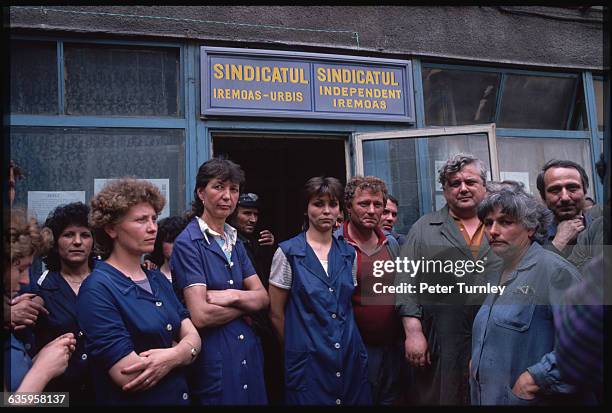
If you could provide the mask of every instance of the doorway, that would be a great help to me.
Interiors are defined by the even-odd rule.
[[[308,179],[315,176],[330,176],[338,178],[345,185],[347,176],[345,143],[347,138],[343,136],[267,135],[243,135],[219,133],[212,136],[212,156],[224,155],[241,166],[245,172],[246,180],[241,192],[253,192],[260,196],[261,207],[258,229],[270,229],[273,233],[277,243],[292,237],[302,230],[304,206],[302,199],[302,188]]]

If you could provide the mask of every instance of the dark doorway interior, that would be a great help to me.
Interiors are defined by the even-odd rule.
[[[297,234],[302,228],[304,208],[301,198],[302,187],[309,178],[322,175],[337,177],[344,185],[346,181],[346,165],[344,140],[340,138],[270,137],[241,137],[216,134],[213,138],[213,155],[226,155],[230,159],[241,165],[246,175],[246,181],[243,192],[254,192],[260,196],[263,207],[260,212],[259,229],[270,229],[274,234],[277,242],[285,240]]]

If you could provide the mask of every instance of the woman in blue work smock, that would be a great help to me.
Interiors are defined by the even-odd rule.
[[[200,350],[200,339],[183,305],[179,302],[165,276],[158,271],[150,271],[141,266],[141,255],[153,252],[157,231],[156,215],[164,208],[165,200],[156,186],[147,181],[126,178],[112,181],[92,198],[89,222],[94,232],[96,245],[104,261],[97,262],[92,272],[80,287],[77,303],[77,314],[80,330],[84,333],[86,354],[91,363],[97,404],[120,405],[188,405],[189,399],[185,366],[193,362]]]
[[[332,232],[340,211],[340,203],[343,198],[343,186],[335,177],[314,177],[306,183],[304,192],[306,204],[307,230],[280,244],[272,263],[269,288],[271,307],[270,317],[285,349],[285,383],[286,403],[293,405],[371,405],[371,391],[367,376],[367,353],[354,318],[351,299],[356,283],[354,268],[355,252],[353,248],[333,237]]]
[[[186,304],[193,322],[202,337],[202,355],[191,368],[190,389],[196,404],[230,405],[267,404],[267,399],[263,373],[263,358],[260,340],[249,325],[244,316],[266,307],[269,302],[267,293],[257,275],[241,241],[237,239],[237,230],[224,222],[236,207],[240,186],[244,180],[244,173],[238,165],[227,159],[213,158],[200,166],[197,176],[192,209],[194,216],[185,229],[175,240],[170,263],[174,288]]]
[[[43,226],[49,229],[53,235],[53,246],[42,259],[48,268],[32,285],[32,291],[43,298],[48,314],[42,314],[37,321],[35,328],[36,347],[40,349],[61,334],[72,332],[77,340],[75,353],[70,359],[68,368],[65,373],[51,381],[45,391],[70,392],[70,405],[89,404],[94,402],[93,386],[88,357],[85,349],[84,340],[78,326],[77,315],[77,298],[81,284],[89,275],[94,264],[93,243],[93,236],[88,223],[89,208],[81,202],[77,202],[59,206],[50,213]]]

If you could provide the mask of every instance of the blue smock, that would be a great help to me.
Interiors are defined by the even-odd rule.
[[[95,399],[90,364],[85,348],[85,341],[78,325],[77,314],[77,296],[64,278],[57,272],[45,272],[39,278],[33,289],[45,302],[45,307],[49,312],[48,316],[42,313],[38,319],[35,328],[35,335],[37,351],[59,336],[69,332],[73,333],[77,341],[76,348],[69,361],[66,371],[61,375],[53,380],[45,387],[45,391],[68,391],[70,395],[70,403],[91,404]]]
[[[233,320],[223,325],[198,329],[203,343],[200,356],[190,367],[190,389],[195,403],[229,405],[268,404],[263,373],[263,356],[260,339],[242,317]],[[230,262],[216,241],[210,235],[206,241],[197,220],[193,218],[187,226],[175,240],[170,263],[175,291],[183,298],[183,289],[195,284],[206,285],[207,290],[243,289],[243,279],[256,275],[242,242],[238,240],[232,250]]]
[[[24,345],[24,343],[19,340],[11,333],[10,338],[6,337],[6,332],[4,335],[4,377],[6,390],[12,392],[16,391],[33,364],[32,360],[29,355]]]
[[[307,243],[304,233],[278,244],[291,266],[292,280],[289,298],[286,305],[284,331],[286,404],[348,405],[371,404],[371,390],[367,375],[367,353],[354,318],[351,300],[354,288],[352,269],[355,253],[351,246],[334,238],[328,257],[328,276],[312,249]]]
[[[174,368],[153,387],[145,391],[133,392],[124,392],[110,377],[109,371],[113,365],[133,351],[138,354],[147,350],[159,348],[171,348],[173,343],[180,341],[180,329],[182,320],[188,317],[188,312],[178,300],[162,272],[145,270],[152,290],[152,294],[138,286],[128,277],[110,265],[104,262],[98,262],[90,275],[83,283],[79,291],[77,302],[77,314],[80,330],[84,333],[86,354],[91,361],[94,378],[94,387],[97,404],[118,405],[187,405],[189,401],[185,367]]]

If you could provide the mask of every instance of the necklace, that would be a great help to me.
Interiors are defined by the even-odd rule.
[[[68,282],[74,285],[80,286],[84,280],[87,276],[87,275],[83,277],[83,278],[78,281],[76,281],[69,279],[66,275],[62,274],[61,274],[64,279]]]

